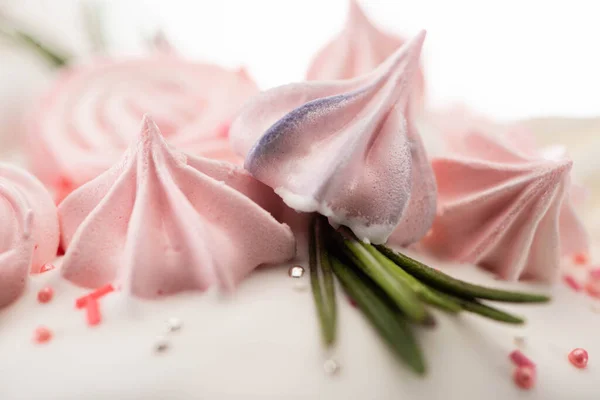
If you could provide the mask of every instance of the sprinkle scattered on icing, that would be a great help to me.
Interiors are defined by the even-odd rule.
[[[588,254],[584,253],[578,253],[573,256],[573,262],[577,265],[584,265],[588,264],[589,260],[589,258]]]
[[[77,299],[75,304],[78,309],[83,308],[87,306],[88,300],[92,299],[93,300],[97,300],[107,294],[115,290],[112,284],[108,284],[103,286],[102,286],[97,289],[89,294],[88,294]]]
[[[580,369],[586,368],[588,361],[589,357],[588,352],[584,349],[580,348],[576,348],[569,353],[568,358],[572,365]]]
[[[53,297],[54,293],[54,290],[50,287],[45,287],[38,292],[37,296],[38,302],[43,303],[47,303],[51,301]]]
[[[293,265],[295,266],[290,267],[288,271],[288,276],[292,278],[301,278],[304,274],[305,271],[303,267],[298,265]]]
[[[34,334],[34,340],[35,342],[40,344],[45,343],[51,340],[52,336],[52,334],[51,330],[44,326],[40,326],[35,329]]]
[[[93,297],[89,297],[86,301],[86,319],[89,326],[94,326],[98,325],[101,321],[101,315],[98,300]]]
[[[169,332],[176,332],[180,331],[183,325],[182,321],[180,319],[176,318],[172,317],[174,318],[171,318],[167,321],[168,329]]]
[[[51,270],[55,269],[55,266],[53,264],[47,263],[41,266],[40,273],[46,272]]]
[[[509,357],[514,364],[518,367],[525,367],[534,368],[536,367],[535,363],[526,356],[519,350],[513,350],[509,355]]]
[[[587,294],[592,297],[600,299],[600,281],[590,280],[588,281],[587,281],[584,287]]]
[[[525,366],[523,367],[517,367],[513,374],[513,378],[515,383],[519,388],[527,390],[531,389],[535,385],[536,377],[535,369],[530,367]]]
[[[332,359],[329,359],[324,362],[323,368],[324,366],[324,370],[327,375],[334,375],[338,373],[340,369],[340,366],[337,361],[336,361]]]
[[[600,267],[595,267],[589,271],[589,278],[593,280],[600,280]]]
[[[582,287],[582,286],[572,275],[566,274],[563,277],[563,281],[572,289],[577,292],[581,291]]]

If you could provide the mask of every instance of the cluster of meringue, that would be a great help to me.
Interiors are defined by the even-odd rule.
[[[407,246],[418,242],[441,257],[484,265],[508,280],[526,277],[550,280],[558,268],[561,255],[587,251],[587,237],[571,206],[570,161],[560,152],[539,151],[521,136],[503,131],[515,146],[492,134],[489,125],[457,113],[442,119],[442,138],[447,145],[443,154],[430,162],[415,124],[423,104],[423,77],[419,64],[425,31],[406,42],[375,28],[353,0],[345,30],[317,54],[305,82],[286,85],[257,94],[256,86],[243,71],[227,71],[215,66],[185,62],[173,55],[145,60],[109,61],[72,68],[59,79],[33,119],[30,152],[34,171],[62,200],[57,208],[42,183],[28,173],[0,165],[0,306],[11,303],[24,288],[29,272],[39,272],[42,263],[54,260],[59,242],[65,251],[61,275],[77,285],[93,288],[113,282],[134,295],[148,298],[190,290],[205,290],[214,285],[231,288],[258,265],[283,263],[296,255],[296,237],[282,219],[292,209],[307,216],[316,211],[328,217],[332,225],[346,225],[363,241]]]

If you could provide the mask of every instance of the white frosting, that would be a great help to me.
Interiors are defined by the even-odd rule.
[[[229,295],[213,292],[202,294],[189,293],[154,301],[142,301],[117,293],[108,294],[99,301],[104,321],[97,327],[87,327],[84,310],[75,310],[74,299],[86,292],[60,279],[57,269],[34,277],[27,291],[16,304],[0,313],[0,369],[2,380],[0,395],[1,399],[120,400],[154,399],[185,400],[195,398],[218,399],[423,399],[482,399],[486,398],[513,399],[523,395],[512,381],[513,366],[507,356],[515,347],[514,336],[524,336],[526,344],[521,351],[537,363],[538,384],[526,397],[533,400],[586,399],[596,393],[600,370],[596,361],[600,354],[600,324],[589,324],[600,317],[591,311],[592,300],[561,285],[555,288],[553,304],[547,305],[503,307],[527,317],[528,324],[520,328],[493,322],[469,314],[456,318],[436,313],[439,325],[433,330],[419,330],[418,334],[428,362],[429,372],[425,378],[417,377],[395,359],[358,310],[352,307],[338,287],[339,321],[339,342],[332,356],[323,350],[310,290],[294,290],[297,280],[289,277],[284,267],[258,270],[239,286],[239,290]],[[507,284],[493,280],[473,267],[453,269],[460,277],[497,286],[533,289],[523,284]],[[591,356],[588,370],[577,370],[567,361],[567,354],[574,347],[585,347]],[[32,341],[33,330],[39,325],[46,325],[55,335],[49,343],[37,344]],[[48,285],[55,289],[55,297],[49,304],[39,304],[36,299],[37,290]],[[324,363],[330,356],[339,363],[340,369],[336,375],[325,374]],[[180,331],[167,333],[171,318],[177,318],[182,324]],[[162,352],[155,351],[160,336],[165,337],[168,348]],[[301,280],[308,285],[309,277],[306,272]]]

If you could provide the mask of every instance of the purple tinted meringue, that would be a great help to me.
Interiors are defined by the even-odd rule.
[[[424,31],[392,55],[373,72],[355,79],[335,81],[315,81],[287,85],[267,91],[250,100],[231,126],[230,135],[234,149],[245,158],[245,167],[254,177],[273,188],[291,208],[305,212],[318,212],[329,217],[332,223],[346,225],[361,239],[378,243],[385,242],[397,226],[401,231],[394,237],[399,244],[408,244],[421,238],[429,229],[435,213],[435,182],[419,137],[410,118],[409,102],[419,65],[419,58],[425,35]]]

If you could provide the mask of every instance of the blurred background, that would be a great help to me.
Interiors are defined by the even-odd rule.
[[[507,0],[500,2],[465,0],[442,1],[364,0],[359,2],[371,19],[384,29],[408,37],[422,28],[428,29],[424,58],[429,105],[440,106],[459,101],[495,118],[513,119],[553,115],[587,117],[600,114],[600,57],[597,44],[600,34],[596,1],[561,1]],[[320,47],[343,27],[348,6],[347,0],[305,0],[301,1],[251,0],[190,1],[186,0],[0,0],[0,26],[15,25],[30,32],[49,46],[65,54],[85,57],[105,43],[112,53],[133,54],[145,51],[149,41],[159,30],[178,52],[188,57],[234,67],[244,65],[263,89],[303,78],[311,58]],[[40,88],[46,78],[43,65],[5,40],[0,39],[0,95],[13,103]],[[9,113],[11,105],[3,104],[3,114]]]

